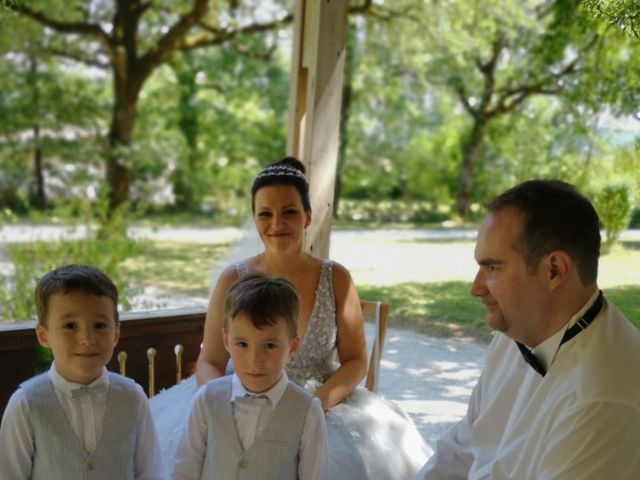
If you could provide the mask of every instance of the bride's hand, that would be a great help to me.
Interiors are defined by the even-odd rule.
[[[323,411],[325,411],[325,412],[332,406],[329,402],[328,392],[320,386],[315,392],[315,396],[320,400],[322,407]]]

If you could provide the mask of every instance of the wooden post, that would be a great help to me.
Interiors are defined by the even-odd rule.
[[[329,251],[334,189],[339,141],[340,112],[346,49],[348,0],[297,0],[294,27],[294,38],[289,106],[288,154],[298,158],[306,165],[314,219],[306,231],[305,249],[321,258],[327,258]]]

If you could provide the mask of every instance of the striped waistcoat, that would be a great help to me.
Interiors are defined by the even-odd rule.
[[[208,445],[214,445],[207,452],[201,478],[209,480],[216,479],[231,480],[229,479],[293,480],[297,479],[299,458],[298,454],[307,410],[312,399],[310,394],[290,381],[286,390],[267,423],[248,450],[243,452],[234,421],[231,404],[231,377],[223,377],[206,385],[208,437]]]
[[[137,430],[136,408],[130,408],[136,404],[137,393],[134,382],[117,374],[109,373],[110,388],[102,433],[93,452],[88,452],[71,427],[56,396],[53,384],[46,374],[39,375],[25,382],[21,386],[28,401],[29,419],[34,435],[35,450],[31,480],[129,480],[134,478],[134,459]]]

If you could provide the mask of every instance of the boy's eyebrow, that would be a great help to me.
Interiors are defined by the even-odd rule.
[[[60,319],[65,320],[74,319],[83,314],[80,312],[72,311],[66,313],[59,317]],[[106,320],[114,320],[115,322],[115,318],[106,314],[101,313],[97,313],[97,314],[91,316],[91,320],[97,319]]]
[[[259,339],[259,342],[280,342],[280,339],[276,337],[270,337],[268,338],[263,338]],[[235,335],[231,335],[230,338],[235,341],[247,341],[247,337],[245,336]]]
[[[481,266],[494,265],[498,265],[504,263],[504,261],[503,260],[491,258],[489,257],[490,258],[485,258],[477,260],[477,264]]]
[[[230,332],[229,337],[235,340],[244,340],[245,338],[245,337],[238,334],[231,333]]]

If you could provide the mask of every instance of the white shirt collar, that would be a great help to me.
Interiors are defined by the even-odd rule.
[[[267,396],[273,406],[277,405],[284,394],[288,385],[288,378],[285,371],[283,371],[281,376],[277,383],[272,388],[267,391],[258,393],[250,392],[243,386],[238,376],[234,373],[232,377],[232,384],[231,399],[232,401],[239,397],[262,395]]]
[[[577,313],[573,315],[567,324],[557,332],[534,348],[531,351],[542,365],[547,371],[555,359],[560,346],[561,341],[567,329],[576,323],[592,305],[596,300],[600,290],[596,288],[593,294]]]
[[[53,361],[48,372],[48,376],[56,388],[67,396],[71,397],[73,390],[83,387],[102,385],[109,387],[108,373],[106,367],[103,367],[101,375],[96,379],[87,385],[72,382],[66,379],[57,371],[55,361]]]

